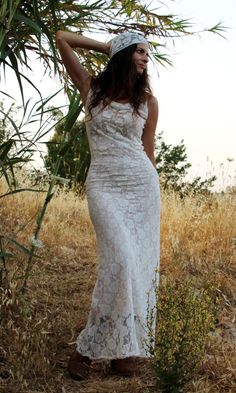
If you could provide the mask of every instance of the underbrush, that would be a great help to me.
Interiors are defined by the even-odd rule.
[[[5,244],[6,251],[12,254],[11,258],[6,259],[7,274],[2,275],[0,306],[1,314],[0,337],[0,385],[3,392],[12,393],[29,393],[33,391],[55,393],[65,391],[69,393],[78,391],[78,386],[66,376],[66,365],[77,335],[86,322],[89,309],[92,290],[96,279],[96,244],[95,235],[88,213],[86,200],[69,191],[62,191],[52,198],[43,223],[40,237],[42,248],[37,248],[37,253],[40,258],[36,259],[30,275],[26,293],[22,294],[20,289],[24,273],[25,257],[20,249],[9,243]],[[236,336],[235,323],[236,301],[236,205],[235,196],[226,194],[205,196],[187,197],[182,201],[177,195],[162,193],[161,239],[161,281],[165,288],[162,303],[166,308],[163,318],[163,326],[171,326],[171,336],[166,340],[170,353],[165,347],[158,355],[159,362],[176,353],[176,344],[177,330],[183,328],[180,324],[183,317],[189,315],[190,327],[182,351],[185,357],[177,371],[182,378],[188,372],[185,388],[187,392],[211,393],[234,392],[236,381],[235,367],[236,359]],[[8,236],[15,239],[26,247],[29,243],[36,214],[42,203],[43,195],[25,192],[1,198],[0,225],[1,236]],[[146,363],[142,366],[141,375],[130,380],[117,379],[107,374],[107,366],[99,364],[93,368],[92,378],[80,385],[80,392],[90,393],[95,392],[157,392],[160,387],[160,368],[156,375]],[[206,345],[201,348],[201,361],[194,361],[194,356],[198,349],[191,334],[196,333],[197,319],[204,311],[209,317],[205,332],[210,330]],[[212,328],[211,307],[217,298],[217,307]],[[189,288],[195,288],[194,297],[190,296]],[[178,314],[171,314],[171,303]]]

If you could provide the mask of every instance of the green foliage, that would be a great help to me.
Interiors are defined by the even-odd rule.
[[[24,107],[16,107],[13,103],[7,108],[5,107],[4,102],[0,102],[0,179],[3,177],[7,183],[8,189],[6,194],[0,194],[0,198],[13,193],[25,191],[30,191],[28,189],[20,187],[16,179],[15,172],[33,160],[34,152],[41,153],[40,142],[42,137],[43,137],[49,133],[51,129],[55,127],[55,123],[51,126],[51,122],[54,116],[53,111],[54,110],[46,109],[44,115],[44,119],[42,119],[42,110],[52,97],[51,97],[38,101],[33,104],[32,105],[29,99]],[[34,127],[32,127],[32,123],[36,123]],[[30,189],[32,191],[38,191],[34,189]]]
[[[163,133],[160,133],[156,139],[156,143],[155,148],[157,169],[161,180],[162,186],[165,190],[168,188],[175,188],[187,174],[187,170],[191,167],[191,164],[186,162],[187,159],[186,148],[182,139],[179,145],[174,146],[166,144],[163,138]]]
[[[62,151],[61,145],[64,125],[63,122],[59,123],[56,128],[53,136],[47,144],[48,154],[45,159],[45,164],[50,173],[52,172],[57,158],[59,154],[62,154],[62,159],[58,171],[58,175],[64,178],[70,179],[70,186],[76,186],[77,184],[84,185],[90,163],[90,154],[88,141],[85,128],[85,123],[82,121],[77,121],[68,133],[66,145]]]
[[[10,105],[11,106],[7,109],[5,108],[4,103],[3,101],[0,101],[0,115],[1,113],[0,120],[0,144],[9,140],[10,139],[13,132],[11,127],[9,118],[11,118],[14,114],[15,116],[16,108],[14,108],[14,104]]]
[[[30,52],[36,54],[38,58],[44,62],[45,66],[60,74],[64,82],[67,78],[63,72],[55,44],[55,32],[60,29],[72,30],[76,32],[93,33],[102,32],[107,34],[116,33],[131,29],[144,33],[150,37],[150,44],[154,52],[154,58],[161,63],[169,65],[170,61],[163,51],[167,45],[164,39],[173,39],[177,37],[197,33],[192,30],[193,25],[190,20],[184,20],[170,13],[159,12],[159,6],[163,6],[162,1],[158,2],[156,9],[151,8],[151,4],[146,4],[138,0],[129,0],[125,1],[113,0],[76,1],[71,2],[58,0],[46,2],[41,0],[12,0],[2,0],[0,11],[0,64],[5,68],[11,68],[15,73],[24,103],[24,90],[22,80],[26,81],[35,88],[41,98],[40,89],[27,77],[25,72],[21,72],[21,67],[30,69]],[[81,51],[77,53],[88,70],[92,71],[100,68],[106,59],[105,55],[98,56],[92,52]],[[225,28],[219,23],[205,30],[221,35]],[[158,46],[155,38],[158,38]]]
[[[174,146],[170,144],[166,144],[163,138],[163,132],[157,136],[155,144],[156,167],[159,174],[161,187],[165,190],[170,190],[179,193],[181,197],[191,194],[204,193],[209,193],[213,184],[216,179],[216,175],[210,178],[202,181],[201,177],[197,177],[191,182],[186,181],[185,178],[191,165],[191,164],[187,162],[187,157],[186,148],[182,139],[180,144]]]
[[[16,174],[17,170],[30,161],[32,155],[38,148],[38,144],[42,136],[45,136],[55,124],[51,125],[52,116],[54,116],[49,109],[45,110],[44,118],[42,121],[42,109],[50,100],[51,97],[30,106],[30,100],[29,99],[21,112],[18,107],[18,119],[15,121],[15,114],[14,105],[5,111],[3,104],[0,104],[0,177],[4,177],[7,187],[7,192],[0,194],[0,199],[19,192],[44,192],[43,190],[30,187],[19,184]],[[14,238],[7,235],[7,228],[2,227],[0,234],[0,287],[7,287],[10,283],[12,277],[7,274],[13,261],[18,263],[18,254],[15,250],[20,251],[26,259],[26,263],[21,263],[22,269],[20,277],[17,282],[22,291],[25,290],[28,278],[35,260],[38,256],[35,250],[40,247],[40,242],[38,236],[44,214],[53,194],[53,188],[55,181],[52,177],[42,209],[38,214],[36,222],[36,227],[31,239],[29,247],[22,244],[17,240],[17,233],[13,234]],[[81,105],[79,105],[75,95],[71,100],[70,110],[65,121],[65,125],[70,129],[74,121],[74,117],[78,115],[81,110]],[[35,121],[39,127],[33,130],[26,131],[26,128]],[[29,222],[22,226],[20,231],[25,229]],[[58,165],[61,156],[55,165]],[[62,146],[64,140],[62,137]]]
[[[209,287],[205,289],[197,289],[191,280],[182,281],[180,282],[167,280],[162,282],[157,291],[157,307],[156,334],[154,338],[152,329],[154,310],[149,310],[148,325],[150,341],[148,350],[151,356],[151,362],[158,380],[157,384],[160,391],[168,393],[177,393],[182,392],[185,386],[193,377],[204,357],[207,341],[209,338],[209,334],[214,325],[216,310],[213,299],[214,288]]]
[[[24,135],[20,133],[20,127],[14,119],[16,112],[20,108],[15,108],[14,104],[10,105],[9,109],[5,109],[3,102],[0,102],[0,180],[3,176],[8,184],[9,192],[14,193],[17,189],[17,184],[15,176],[15,169],[20,167],[31,159],[32,153],[27,149],[22,149],[24,142]],[[4,195],[0,195],[0,199],[1,197]]]

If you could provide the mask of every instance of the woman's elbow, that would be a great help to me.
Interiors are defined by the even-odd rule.
[[[62,40],[65,32],[61,30],[58,30],[56,33],[56,40],[57,42],[61,40],[61,38]]]

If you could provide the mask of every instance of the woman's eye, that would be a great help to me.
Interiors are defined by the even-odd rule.
[[[141,54],[144,54],[145,52],[145,50],[143,49],[137,49],[137,52]],[[147,53],[148,58],[149,56],[149,54]]]

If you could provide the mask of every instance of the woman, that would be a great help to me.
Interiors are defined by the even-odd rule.
[[[69,32],[58,31],[56,37],[58,47],[64,64],[70,77],[80,92],[86,112],[86,126],[91,154],[91,163],[86,183],[89,212],[96,232],[99,260],[97,281],[93,292],[91,308],[85,329],[80,334],[77,341],[77,349],[71,356],[68,366],[69,373],[73,379],[83,379],[87,377],[91,361],[95,359],[110,359],[113,370],[125,376],[133,375],[136,370],[136,358],[147,356],[144,345],[147,334],[147,308],[155,306],[155,289],[153,283],[156,270],[159,266],[159,179],[155,168],[154,149],[154,138],[158,115],[158,106],[156,98],[152,95],[147,76],[148,46],[146,39],[141,35],[131,32],[123,33],[117,36],[109,43],[103,43]],[[92,77],[79,62],[72,48],[90,49],[108,54],[110,58],[105,69],[97,77]]]

